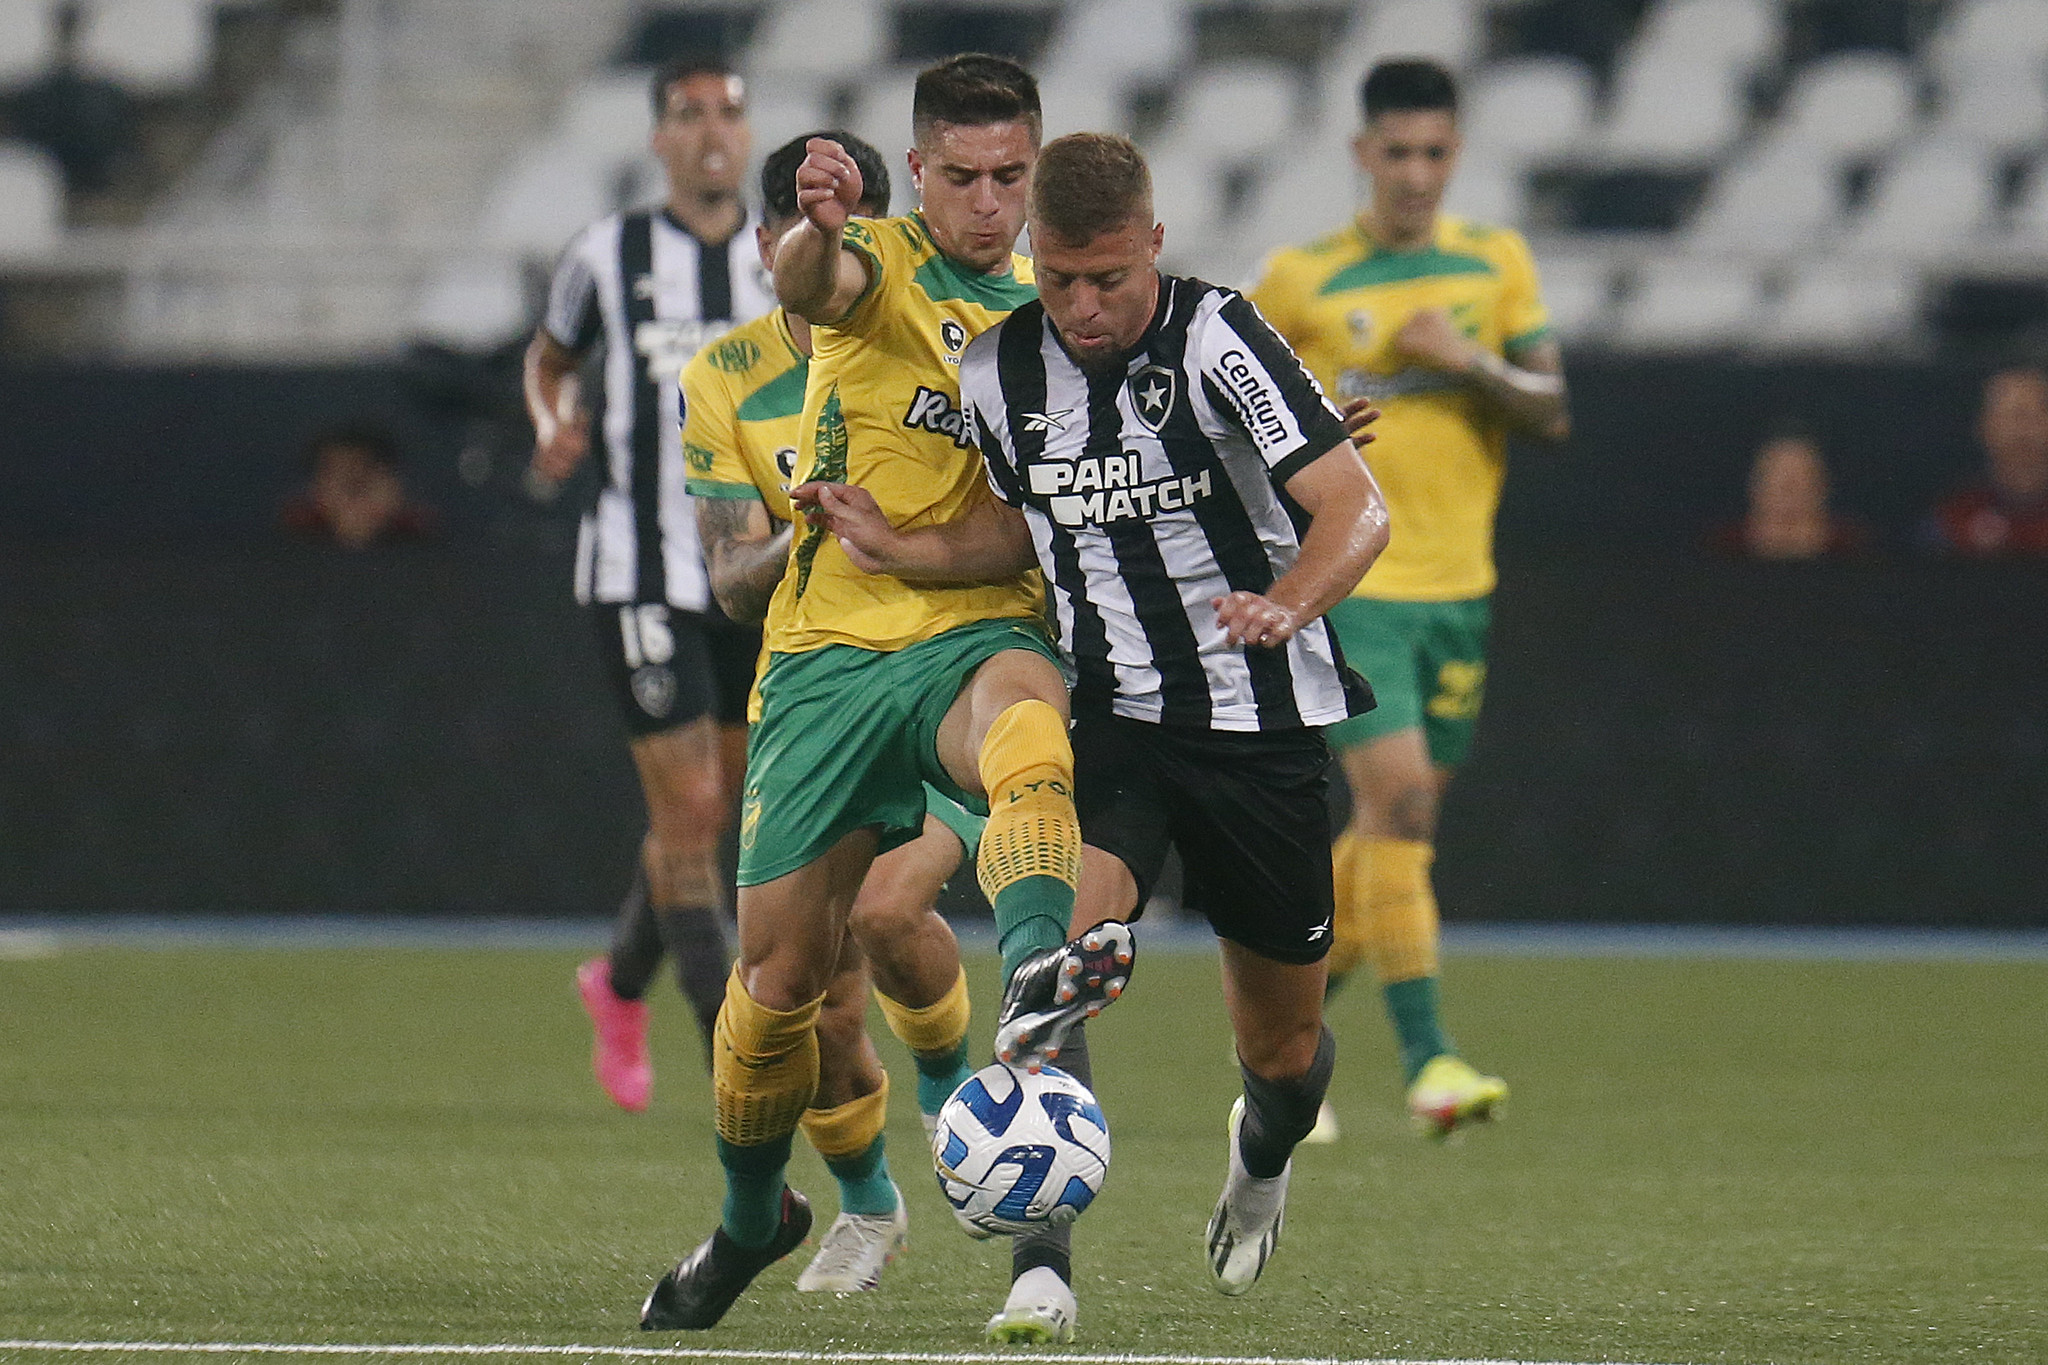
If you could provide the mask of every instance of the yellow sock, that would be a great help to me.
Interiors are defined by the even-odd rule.
[[[875,996],[887,1024],[894,1036],[915,1053],[951,1052],[968,1033],[971,1011],[966,975],[963,968],[952,986],[937,1002],[923,1007],[908,1006],[876,990]]]
[[[979,768],[991,811],[978,849],[977,870],[981,887],[994,908],[1006,978],[1029,952],[1065,942],[1081,861],[1081,836],[1073,799],[1074,761],[1066,724],[1052,704],[1033,699],[1014,704],[997,717],[987,733],[979,754]]]
[[[820,1156],[828,1160],[857,1156],[867,1151],[886,1125],[889,1076],[883,1072],[880,1089],[830,1109],[807,1108],[801,1115],[800,1125],[805,1136]]]
[[[718,1135],[733,1146],[759,1146],[788,1136],[796,1129],[817,1089],[819,1056],[815,1027],[823,996],[789,1013],[770,1010],[751,999],[736,968],[729,978],[714,1032],[713,1073]]]
[[[1332,862],[1334,902],[1330,950],[1326,960],[1328,975],[1334,981],[1348,975],[1364,959],[1367,942],[1365,888],[1361,873],[1363,838],[1347,829],[1332,844]]]
[[[1382,984],[1439,975],[1439,914],[1429,875],[1435,851],[1430,842],[1381,838],[1362,839],[1359,857],[1365,925],[1365,952]]]

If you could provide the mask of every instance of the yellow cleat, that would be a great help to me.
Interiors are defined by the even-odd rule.
[[[1427,1063],[1407,1092],[1406,1103],[1413,1124],[1419,1134],[1441,1142],[1463,1124],[1492,1120],[1496,1110],[1507,1098],[1508,1088],[1500,1078],[1481,1074],[1459,1057],[1443,1053]]]

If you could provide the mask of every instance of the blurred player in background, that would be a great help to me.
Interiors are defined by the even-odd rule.
[[[889,1080],[866,1037],[867,962],[884,1016],[916,1060],[918,1107],[929,1126],[946,1098],[968,1077],[968,997],[956,939],[934,907],[940,891],[978,842],[982,821],[930,789],[920,837],[874,860],[849,917],[854,949],[845,950],[819,1013],[820,1086],[799,1124],[840,1185],[841,1210],[797,1284],[799,1290],[857,1291],[871,1288],[907,1238],[907,1212],[883,1154]],[[810,323],[778,307],[707,345],[683,370],[683,448],[714,594],[732,620],[759,622],[788,564],[792,516],[787,483],[796,455],[811,347]],[[771,268],[778,240],[798,219],[795,172],[806,156],[807,135],[774,150],[763,163],[760,178],[763,225],[756,230],[762,262]],[[859,166],[865,192],[856,210],[865,217],[887,216],[891,183],[880,153],[849,134],[835,130],[809,135],[834,139]]]
[[[865,569],[922,581],[986,580],[1035,564],[1048,579],[1058,635],[1074,660],[1073,729],[1085,866],[1078,923],[1137,914],[1172,848],[1183,858],[1188,903],[1207,917],[1222,941],[1223,986],[1244,1088],[1229,1120],[1228,1177],[1206,1233],[1211,1276],[1224,1294],[1244,1294],[1259,1278],[1280,1238],[1293,1149],[1312,1128],[1334,1067],[1335,1041],[1322,1021],[1333,901],[1327,843],[1330,754],[1322,729],[1370,707],[1367,690],[1347,677],[1323,614],[1350,591],[1387,542],[1387,511],[1338,414],[1285,344],[1237,293],[1156,271],[1163,230],[1155,221],[1147,163],[1126,138],[1082,132],[1047,145],[1033,181],[1030,220],[1041,301],[1024,305],[969,346],[961,385],[1000,504],[945,525],[896,528],[862,488],[816,485],[819,513]]]
[[[1438,1138],[1491,1113],[1508,1093],[1501,1079],[1481,1074],[1459,1057],[1439,1017],[1439,919],[1430,875],[1443,788],[1469,748],[1482,697],[1490,598],[1495,582],[1492,535],[1509,431],[1560,442],[1569,431],[1560,349],[1549,337],[1533,260],[1518,233],[1442,214],[1440,205],[1460,148],[1455,85],[1446,69],[1428,60],[1400,58],[1376,64],[1361,83],[1364,127],[1354,144],[1358,164],[1371,179],[1371,202],[1354,222],[1309,244],[1274,253],[1250,296],[1339,400],[1371,398],[1384,410],[1371,462],[1392,514],[1392,544],[1349,598],[1329,613],[1348,660],[1370,679],[1380,706],[1331,730],[1354,799],[1353,817],[1333,848],[1337,917],[1329,968],[1334,985],[1363,957],[1375,969],[1397,1037],[1409,1111],[1420,1130]],[[1326,1112],[1318,1136],[1335,1137],[1334,1117]]]
[[[919,837],[927,811],[926,787],[992,808],[976,860],[1011,973],[997,1040],[1021,1057],[1045,1056],[1079,1017],[1112,999],[1128,972],[1133,940],[1121,924],[1067,943],[1081,858],[1064,684],[1040,621],[1042,591],[1033,574],[993,584],[913,585],[861,573],[825,530],[801,526],[766,618],[771,660],[761,679],[762,717],[752,732],[741,831],[740,955],[718,1021],[714,1079],[727,1196],[719,1229],[651,1291],[642,1314],[643,1329],[700,1329],[714,1325],[760,1271],[796,1247],[811,1226],[809,1204],[784,1181],[791,1137],[818,1084],[817,1015],[860,886],[874,858]],[[969,340],[1033,296],[1026,260],[1013,254],[1041,128],[1036,82],[1014,62],[970,53],[921,72],[915,85],[910,163],[921,211],[877,222],[852,218],[865,193],[858,163],[830,139],[812,140],[796,178],[801,221],[780,240],[773,275],[788,311],[812,323],[813,344],[794,479],[859,483],[895,518],[942,524],[992,498],[959,407],[958,361]],[[1074,1315],[1066,1237],[1017,1238],[1010,1299],[989,1327],[1002,1340],[1070,1340]]]
[[[677,375],[706,340],[774,305],[741,191],[751,146],[741,80],[720,63],[702,61],[672,64],[655,76],[652,149],[665,168],[669,193],[663,207],[601,218],[573,239],[556,269],[545,316],[525,356],[525,395],[537,438],[533,469],[551,482],[568,478],[589,454],[591,417],[578,375],[585,357],[602,350],[605,481],[579,533],[575,591],[588,610],[626,725],[650,815],[635,881],[622,907],[609,956],[582,965],[579,991],[595,1027],[594,1068],[608,1095],[629,1111],[646,1108],[651,1088],[644,996],[665,951],[675,955],[680,983],[709,1046],[729,958],[723,925],[725,890],[717,852],[745,762],[745,703],[759,647],[759,630],[730,623],[716,607],[699,547],[678,435]]]

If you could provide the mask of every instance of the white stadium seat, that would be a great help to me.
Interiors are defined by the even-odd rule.
[[[1501,160],[1523,164],[1568,153],[1584,141],[1593,122],[1595,99],[1592,74],[1581,61],[1562,56],[1533,56],[1487,66],[1469,80],[1459,120],[1467,149]]]
[[[1040,67],[1047,76],[1101,82],[1120,92],[1134,81],[1164,80],[1180,70],[1192,57],[1194,33],[1188,5],[1179,0],[1091,0],[1084,4],[1065,4]]]
[[[1634,288],[1622,306],[1615,334],[1621,342],[1644,350],[1691,350],[1733,347],[1747,342],[1759,324],[1763,313],[1760,283],[1748,264],[1724,259],[1675,257],[1651,260],[1640,267]]]
[[[1904,150],[1885,169],[1864,209],[1851,226],[1845,244],[1853,249],[1902,253],[1922,260],[1952,250],[1989,226],[1997,208],[1997,168],[1982,147],[1929,139]]]
[[[1597,141],[1597,155],[1611,164],[1654,166],[1691,166],[1711,163],[1740,132],[1744,117],[1738,83],[1729,71],[1681,60],[1643,60],[1626,62],[1619,77],[1610,116]]]
[[[483,255],[454,262],[443,268],[428,284],[414,317],[414,330],[420,337],[461,349],[485,351],[509,341],[532,325],[518,262],[502,255]]]
[[[0,87],[14,86],[32,80],[50,68],[55,54],[54,0],[0,0]]]
[[[1798,73],[1771,136],[1772,141],[1805,146],[1822,155],[1845,158],[1871,155],[1886,150],[1905,134],[1914,116],[1915,96],[1911,72],[1902,58],[1873,52],[1847,52],[1826,58]]]
[[[822,93],[814,82],[758,81],[749,78],[747,85],[747,101],[756,161],[798,135],[825,127],[830,122]],[[893,178],[902,171],[899,158],[888,165]]]
[[[1944,83],[1941,107],[1934,126],[1935,135],[1951,141],[1971,143],[2004,152],[2023,151],[2048,141],[2048,74],[2039,58],[2018,60],[1985,60]]]
[[[893,179],[902,181],[898,203],[913,203],[905,154],[913,140],[912,115],[916,70],[908,68],[893,70],[870,79],[858,90],[853,108],[848,116],[849,129],[874,145],[884,158]]]
[[[1793,275],[1782,301],[1767,317],[1757,339],[1765,343],[1786,348],[1849,350],[1897,339],[1908,333],[1916,321],[1919,290],[1917,279],[1909,270],[1855,259],[1831,259],[1804,266]]]
[[[2038,65],[2048,58],[2048,5],[2039,0],[1961,0],[1949,9],[1944,22],[1928,45],[1928,58],[1946,85],[1967,80],[1973,71],[1988,64]]]
[[[1640,53],[1655,53],[1660,61],[1670,59],[1687,61],[1742,75],[1758,68],[1777,52],[1782,38],[1782,6],[1772,0],[1665,0],[1652,8],[1643,21],[1634,49]]]
[[[1614,298],[1614,269],[1598,256],[1552,255],[1539,262],[1539,279],[1542,296],[1549,313],[1552,331],[1562,343],[1606,340],[1611,329]]]
[[[81,65],[145,94],[168,93],[190,88],[204,79],[211,61],[214,29],[212,0],[92,0],[82,10],[78,41]]]
[[[631,69],[593,76],[571,91],[558,119],[555,136],[562,146],[606,163],[617,163],[645,153],[653,124],[650,71]]]
[[[1781,147],[1734,161],[1720,172],[1685,232],[1695,245],[1721,248],[1740,247],[1773,251],[1804,242],[1833,227],[1840,215],[1843,186],[1842,169],[1832,160],[1802,147]]]
[[[1443,206],[1447,212],[1482,224],[1522,227],[1526,209],[1526,188],[1523,174],[1519,167],[1480,156],[1467,156],[1461,160],[1445,194]]]
[[[486,247],[550,258],[557,254],[581,227],[613,209],[604,175],[588,158],[551,142],[530,148],[509,168],[491,194],[482,215],[482,234]]]
[[[0,260],[21,260],[46,256],[58,246],[64,234],[64,190],[62,174],[54,160],[39,149],[21,142],[0,141]]]
[[[1276,62],[1242,61],[1201,66],[1182,79],[1162,142],[1187,143],[1205,149],[1212,159],[1220,161],[1261,153],[1283,140],[1294,128],[1300,84],[1292,68]]]
[[[1468,64],[1480,51],[1483,39],[1481,15],[1471,0],[1378,0],[1357,7],[1358,18],[1337,45],[1335,66],[1354,85],[1372,63],[1391,57],[1416,56],[1433,58],[1456,70]]]
[[[1302,146],[1298,154],[1274,160],[1256,186],[1251,208],[1237,230],[1250,248],[1261,255],[1278,247],[1297,245],[1340,228],[1355,215],[1364,198],[1364,177],[1354,167],[1348,147],[1332,139],[1317,139]]]
[[[762,19],[748,56],[750,66],[761,73],[841,80],[850,71],[887,62],[889,55],[888,17],[878,0],[790,0],[770,7]]]

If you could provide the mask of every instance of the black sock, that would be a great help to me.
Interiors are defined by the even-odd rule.
[[[708,1063],[711,1053],[714,1025],[723,1000],[731,962],[721,913],[710,906],[662,907],[656,913],[662,938],[675,961],[680,989],[689,1002],[699,1024]]]
[[[1240,1062],[1247,1109],[1238,1135],[1246,1172],[1256,1178],[1273,1178],[1282,1172],[1294,1149],[1313,1127],[1334,1070],[1335,1040],[1328,1027],[1323,1027],[1315,1056],[1306,1073],[1296,1078],[1271,1080],[1259,1077]]]
[[[1071,1256],[1071,1227],[1046,1227],[1041,1231],[1017,1236],[1013,1241],[1012,1282],[1031,1269],[1046,1266],[1052,1268],[1066,1284],[1072,1285]],[[1092,1070],[1085,1033],[1085,1025],[1076,1025],[1068,1034],[1053,1064],[1092,1088]]]
[[[644,869],[636,867],[633,882],[621,905],[608,954],[610,983],[615,995],[628,1000],[641,1000],[659,966],[664,950],[660,928],[650,906]]]

